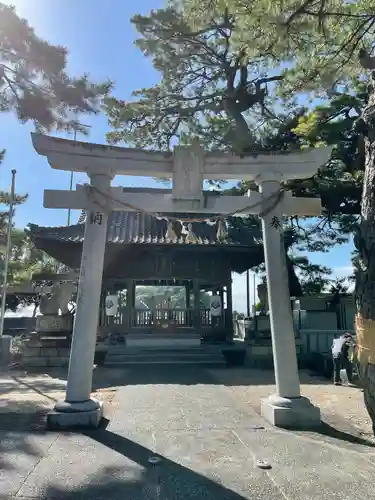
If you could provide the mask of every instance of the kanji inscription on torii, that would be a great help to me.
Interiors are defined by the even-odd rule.
[[[103,221],[103,213],[99,212],[91,212],[90,215],[90,224],[94,224],[101,225]]]
[[[262,414],[275,425],[288,426],[303,422],[310,425],[320,424],[320,411],[306,399],[301,397],[297,364],[294,333],[287,280],[285,256],[281,227],[283,215],[306,215],[316,216],[321,213],[320,199],[294,198],[290,193],[281,191],[284,180],[311,178],[322,164],[328,162],[331,151],[328,147],[290,154],[277,154],[239,157],[228,153],[206,153],[198,144],[176,147],[172,153],[155,152],[91,144],[32,134],[33,145],[38,153],[47,157],[51,166],[59,170],[86,172],[90,179],[90,187],[81,186],[75,191],[45,191],[44,207],[82,209],[87,211],[76,313],[65,403],[56,405],[54,417],[60,426],[66,421],[73,425],[84,420],[91,425],[98,424],[101,417],[101,409],[97,402],[90,400],[93,361],[96,341],[97,313],[99,307],[108,215],[112,210],[138,210],[153,214],[178,212],[222,215],[231,214],[258,214],[262,220],[276,384],[276,394],[262,401]],[[259,192],[251,192],[245,197],[209,195],[203,192],[204,179],[234,179],[253,180],[259,187]],[[137,176],[172,177],[172,191],[163,190],[111,188],[111,180],[118,174]]]

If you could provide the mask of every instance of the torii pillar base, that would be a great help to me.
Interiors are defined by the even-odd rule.
[[[92,429],[98,428],[104,415],[104,411],[103,402],[91,399],[82,403],[75,403],[61,402],[56,404],[54,409],[47,414],[47,429],[52,430]]]
[[[261,401],[261,415],[274,426],[289,429],[309,429],[319,427],[321,424],[321,418],[320,409],[312,404],[309,399],[304,397],[292,398],[283,398],[277,395],[273,395]]]

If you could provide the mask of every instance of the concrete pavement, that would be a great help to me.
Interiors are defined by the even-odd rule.
[[[352,439],[344,433],[338,433],[336,438],[319,433],[296,433],[272,428],[253,410],[237,403],[230,390],[213,379],[207,371],[192,367],[152,366],[124,371],[124,379],[113,400],[114,413],[107,427],[82,434],[45,433],[39,430],[0,431],[0,499],[68,499],[185,500],[194,498],[216,500],[265,500],[282,499],[295,500],[330,499],[334,500],[375,499],[375,449],[370,442]],[[257,466],[259,460],[266,460],[272,468],[264,471]],[[149,460],[157,454],[161,461],[155,466]]]

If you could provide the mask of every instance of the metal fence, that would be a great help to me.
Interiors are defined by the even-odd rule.
[[[355,336],[354,330],[312,329],[299,329],[296,336],[299,337],[301,345],[301,353],[305,354],[314,353],[319,353],[323,354],[330,353],[333,339],[347,332],[348,332]],[[247,335],[251,332],[252,325],[251,320],[234,320],[234,334],[235,338],[246,340]]]
[[[300,330],[299,333],[301,341],[301,351],[303,354],[318,353],[323,354],[327,354],[331,352],[331,348],[333,341],[333,339],[338,337],[347,332],[348,332],[355,336],[355,332],[352,330],[317,330],[308,329],[304,330]]]

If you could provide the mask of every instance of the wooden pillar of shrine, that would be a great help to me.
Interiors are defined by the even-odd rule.
[[[197,333],[201,333],[201,322],[200,301],[200,282],[197,278],[193,282],[194,301],[193,320],[193,324],[194,328]]]
[[[222,308],[221,321],[221,326],[224,327],[226,326],[226,313],[224,309],[224,287],[222,286],[220,286],[219,291],[218,289]]]
[[[191,310],[191,297],[192,285],[191,281],[187,281],[185,285],[185,293],[186,297],[185,306],[186,310],[185,317],[185,322],[186,326],[194,326],[194,310],[195,309]]]
[[[191,304],[190,301],[191,292],[192,288],[191,283],[189,280],[185,285],[186,297],[186,309],[190,309]]]
[[[126,305],[128,312],[127,317],[129,334],[134,324],[135,316],[135,284],[134,280],[130,279],[127,282],[127,290]]]

